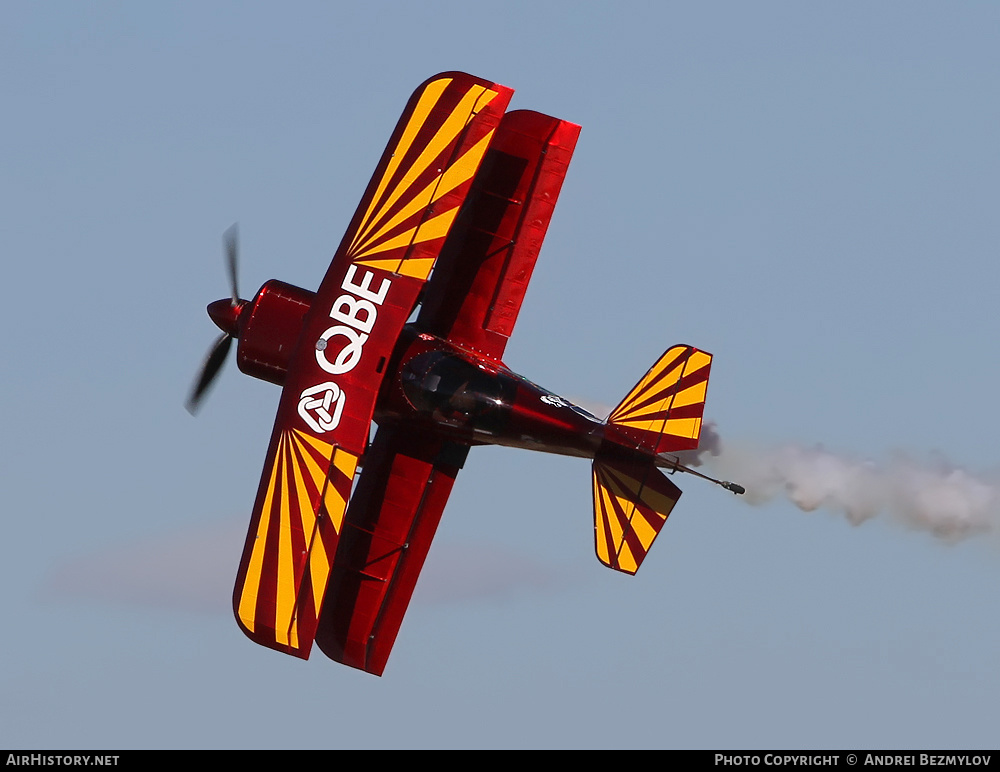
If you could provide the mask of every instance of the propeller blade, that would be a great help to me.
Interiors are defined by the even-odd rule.
[[[232,296],[232,305],[237,305],[239,298],[237,279],[238,247],[238,224],[234,224],[223,234],[224,246],[226,255],[228,274]]]
[[[240,309],[240,303],[237,278],[238,268],[238,224],[234,223],[223,235],[223,242],[227,272],[232,295],[231,306],[233,310],[231,314],[223,313],[224,301],[209,304],[209,314],[226,332],[215,341],[205,360],[197,380],[186,403],[187,412],[195,415],[205,394],[216,378],[227,356],[232,343],[236,322]]]
[[[225,360],[233,339],[229,334],[223,334],[213,345],[205,361],[198,379],[194,386],[186,404],[188,412],[195,415],[206,392],[217,376]]]

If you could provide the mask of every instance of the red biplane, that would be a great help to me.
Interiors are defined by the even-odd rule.
[[[690,346],[674,346],[664,354],[605,421],[512,372],[502,360],[581,127],[533,111],[507,111],[511,88],[453,71],[430,78],[411,97],[317,293],[272,280],[265,283],[251,301],[240,299],[236,286],[236,233],[225,235],[233,298],[210,303],[208,313],[222,330],[187,404],[192,413],[222,365],[233,338],[238,338],[237,365],[245,373],[283,387],[234,593],[234,609],[240,627],[256,643],[307,659],[314,641],[332,660],[381,675],[448,497],[472,445],[495,444],[592,458],[596,553],[602,564],[634,574],[682,492],[660,470],[693,472],[669,454],[697,448],[712,356]],[[738,485],[712,480],[738,493]]]

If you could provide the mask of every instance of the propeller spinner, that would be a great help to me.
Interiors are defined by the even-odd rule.
[[[186,403],[187,410],[193,415],[198,411],[202,400],[219,373],[230,349],[233,339],[239,336],[239,321],[241,313],[248,302],[239,298],[237,278],[238,250],[238,227],[235,223],[223,235],[224,250],[228,275],[231,291],[231,299],[214,301],[207,308],[208,314],[223,333],[212,345]]]

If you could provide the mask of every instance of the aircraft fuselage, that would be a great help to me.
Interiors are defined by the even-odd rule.
[[[647,455],[641,448],[585,409],[510,370],[506,366],[417,329],[413,324],[406,326],[387,364],[389,375],[384,379],[373,417],[378,424],[404,422],[455,442],[471,445],[493,444],[592,459],[602,447],[627,455]],[[221,329],[239,339],[237,363],[246,374],[281,385],[295,345],[310,345],[308,341],[298,342],[302,322],[314,298],[313,292],[272,279],[263,285],[252,301],[240,301],[235,307],[227,300],[210,304],[210,314]]]
[[[458,442],[473,444],[494,444],[592,458],[603,441],[605,425],[586,410],[514,373],[505,366],[454,346],[446,341],[407,326],[391,363],[396,372],[384,382],[375,416],[375,422],[404,421]]]

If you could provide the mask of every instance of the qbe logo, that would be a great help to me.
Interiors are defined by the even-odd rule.
[[[344,408],[345,394],[335,382],[325,382],[306,389],[301,393],[298,408],[298,414],[315,432],[322,433],[333,430],[339,423]]]

